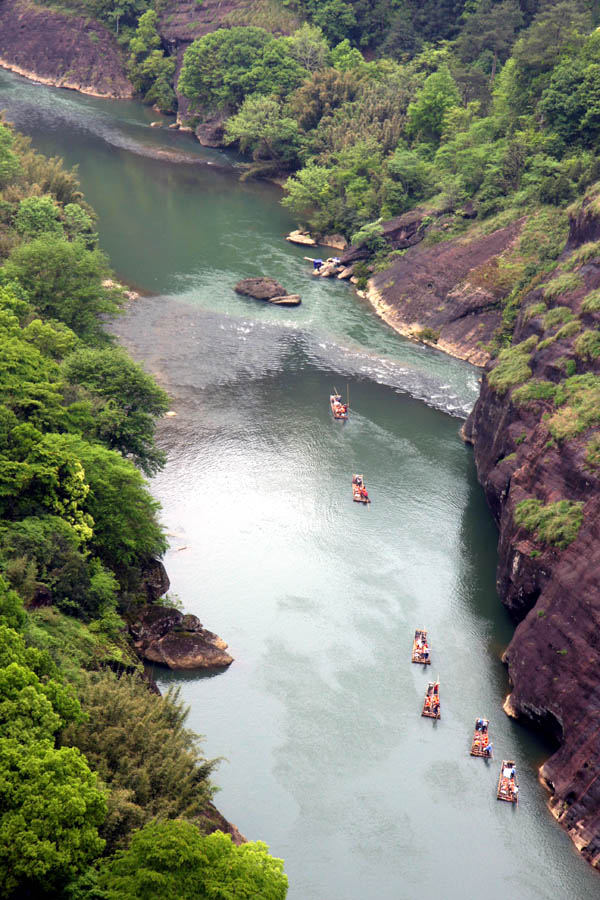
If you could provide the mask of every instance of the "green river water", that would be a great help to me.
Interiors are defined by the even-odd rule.
[[[83,189],[98,213],[101,241],[119,275],[146,293],[115,326],[120,338],[167,387],[177,416],[161,423],[159,440],[170,456],[167,468],[152,482],[171,541],[166,567],[181,604],[227,640],[236,662],[222,674],[153,672],[161,688],[177,682],[191,708],[190,725],[205,736],[206,755],[224,757],[216,773],[218,807],[250,839],[263,839],[285,862],[290,881],[289,900],[399,900],[460,898],[578,900],[598,895],[599,881],[549,814],[536,771],[550,749],[501,712],[508,685],[500,658],[513,629],[495,593],[496,530],[477,482],[471,450],[462,444],[457,431],[477,396],[478,370],[396,336],[347,285],[312,278],[302,252],[282,239],[294,223],[279,204],[280,191],[270,185],[239,182],[232,157],[202,149],[192,138],[147,127],[155,114],[135,103],[102,101],[44,87],[0,71],[0,106],[40,151],[78,165]],[[267,273],[304,298],[299,309],[278,309],[239,297],[230,289],[239,278]],[[518,810],[494,798],[501,757],[517,759],[521,790]],[[489,716],[496,758],[489,764],[468,754],[474,719]],[[432,672],[410,664],[411,636],[418,625],[430,629]],[[426,681],[440,675],[443,718],[435,723],[419,716]],[[352,415],[347,425],[331,421],[327,397],[333,385],[350,392]],[[363,471],[373,501],[369,510],[351,502],[350,476]]]

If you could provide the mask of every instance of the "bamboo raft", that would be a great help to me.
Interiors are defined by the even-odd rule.
[[[417,663],[427,665],[431,664],[429,649],[427,641],[427,631],[422,629],[416,629],[413,642],[412,657],[412,663]]]
[[[489,721],[485,719],[477,719],[471,746],[470,755],[489,759],[493,758],[492,746],[489,740]]]
[[[441,717],[441,712],[439,692],[439,682],[429,682],[423,705],[422,716],[438,719]]]
[[[352,483],[353,501],[368,504],[371,502],[369,498],[362,495],[361,491],[361,487],[366,488],[362,474],[353,474],[352,479]],[[356,481],[360,478],[360,483]]]
[[[330,397],[330,406],[334,419],[343,420],[348,420],[348,407],[343,403],[341,395],[337,394],[332,394]]]
[[[516,774],[514,761],[507,760],[503,760],[498,783],[497,795],[497,799],[513,803],[518,803],[518,783]]]

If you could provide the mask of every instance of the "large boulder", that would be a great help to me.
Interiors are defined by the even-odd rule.
[[[169,607],[152,604],[142,608],[130,619],[129,628],[136,650],[142,659],[168,666],[172,669],[186,669],[224,667],[230,665],[234,658],[226,652],[228,644],[215,634],[205,629],[197,617],[189,614],[185,615],[178,610]]]
[[[301,301],[299,294],[289,294],[284,287],[273,278],[265,277],[244,279],[237,284],[234,289],[238,294],[273,303],[277,305],[298,305]]]

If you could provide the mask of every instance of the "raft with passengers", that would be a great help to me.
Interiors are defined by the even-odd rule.
[[[489,720],[481,718],[477,718],[475,725],[475,729],[472,741],[470,754],[473,756],[493,759],[493,749],[492,744],[489,739]]]
[[[330,406],[334,419],[343,420],[348,420],[348,404],[343,402],[342,397],[340,394],[335,393],[330,395]]]
[[[430,654],[430,650],[427,639],[428,632],[423,629],[416,629],[413,642],[412,657],[412,663],[417,663],[427,665],[431,664]]]
[[[498,783],[497,795],[497,799],[513,803],[518,803],[518,785],[515,765],[514,761],[508,760],[503,760]]]
[[[352,479],[352,483],[353,501],[365,504],[369,504],[371,501],[365,486],[364,479],[362,474],[353,474]]]
[[[441,711],[439,689],[439,681],[434,682],[429,682],[423,705],[422,716],[438,719],[441,717]]]

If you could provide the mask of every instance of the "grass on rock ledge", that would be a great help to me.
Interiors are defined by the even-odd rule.
[[[518,503],[514,512],[515,523],[533,534],[535,540],[564,549],[576,539],[583,521],[583,502],[575,502],[564,500],[545,505],[538,499],[531,498]]]

